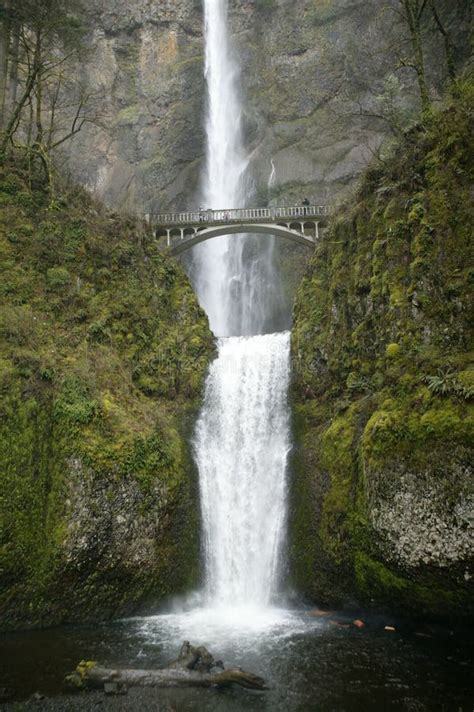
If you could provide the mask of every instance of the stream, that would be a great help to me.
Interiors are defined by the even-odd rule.
[[[26,707],[52,710],[123,709],[132,710],[161,709],[179,712],[207,710],[229,712],[245,710],[363,712],[439,710],[445,712],[471,712],[474,698],[474,650],[468,631],[418,624],[356,613],[367,623],[363,630],[350,625],[353,616],[312,617],[305,611],[267,609],[266,613],[242,609],[231,616],[226,608],[130,619],[91,627],[72,627],[3,635],[0,644],[0,687],[8,689],[10,698],[25,700],[38,691],[49,697]],[[248,692],[240,688],[222,691],[199,689],[167,690],[130,690],[127,696],[108,698],[101,692],[69,697],[60,697],[62,678],[75,667],[80,659],[97,659],[107,666],[156,668],[174,658],[183,639],[206,644],[216,657],[222,657],[225,664],[238,664],[265,677],[270,689],[262,693]],[[20,710],[24,705],[4,704],[1,709]],[[384,631],[387,622],[397,629],[393,632]],[[334,625],[334,618],[347,628]]]

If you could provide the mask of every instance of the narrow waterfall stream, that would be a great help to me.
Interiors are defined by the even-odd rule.
[[[233,235],[208,241],[194,247],[191,276],[197,295],[209,318],[211,328],[218,337],[250,335],[287,330],[290,324],[290,315],[286,313],[279,280],[275,278],[273,259],[274,238],[267,236]],[[243,137],[243,113],[240,89],[240,71],[237,53],[231,45],[228,24],[228,0],[204,0],[205,72],[207,91],[206,126],[206,160],[203,178],[201,205],[206,208],[225,209],[244,207],[253,199],[253,183]]]
[[[261,237],[251,261],[245,259],[245,246],[253,237],[237,235],[211,241],[198,246],[193,273],[196,292],[209,317],[211,327],[218,337],[218,356],[209,373],[204,404],[197,426],[194,446],[200,481],[205,567],[206,604],[212,606],[264,606],[269,604],[277,589],[279,560],[285,520],[287,458],[290,446],[287,392],[289,377],[289,333],[261,334],[276,297],[271,245]],[[203,193],[205,206],[222,209],[244,206],[249,197],[249,165],[242,138],[242,112],[239,91],[239,66],[229,40],[227,0],[204,0],[206,55],[205,72],[208,94],[206,170]]]

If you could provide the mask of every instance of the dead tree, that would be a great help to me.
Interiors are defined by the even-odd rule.
[[[0,100],[9,115],[5,118],[3,134],[0,144],[0,161],[4,159],[17,131],[21,126],[21,121],[25,110],[29,109],[34,121],[33,145],[37,146],[39,154],[47,152],[44,123],[50,112],[50,107],[45,99],[51,84],[56,79],[58,68],[63,71],[67,62],[70,66],[69,73],[73,76],[79,60],[80,42],[83,30],[79,20],[73,13],[78,3],[67,0],[17,0],[12,7],[6,3],[4,12],[1,17],[0,56],[0,84],[4,89],[0,94]],[[12,83],[10,90],[14,89],[9,105],[6,107],[7,70],[8,66],[3,59],[3,47],[9,44],[11,48],[11,71],[9,77]],[[70,138],[77,133],[80,122],[77,117],[69,134]],[[84,94],[81,95],[79,119],[83,117],[84,101]],[[18,68],[20,66],[20,86],[17,98]],[[28,128],[22,132],[28,136],[32,133]]]
[[[453,83],[456,79],[456,73],[455,50],[454,43],[449,32],[442,21],[440,13],[436,5],[435,0],[431,0],[430,5],[432,14],[435,24],[443,39],[446,61],[447,70],[449,79]]]
[[[68,689],[80,690],[88,688],[97,688],[102,689],[106,686],[114,685],[119,692],[125,692],[128,687],[216,687],[225,688],[234,684],[252,690],[267,690],[264,679],[252,673],[246,672],[239,668],[224,669],[222,661],[216,661],[204,646],[195,647],[186,641],[182,645],[178,658],[163,668],[152,670],[103,668],[94,662],[81,662],[73,673],[65,677],[65,683]]]

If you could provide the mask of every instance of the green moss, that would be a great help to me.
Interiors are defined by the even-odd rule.
[[[395,343],[391,343],[389,344],[388,344],[385,350],[385,354],[388,358],[392,358],[393,359],[398,357],[401,349],[399,344]]]
[[[62,267],[55,267],[47,270],[47,283],[49,287],[53,290],[62,288],[67,286],[71,284],[72,279],[70,274],[66,268]]]
[[[467,443],[474,433],[474,422],[472,416],[460,417],[459,413],[454,406],[448,407],[427,410],[420,418],[418,426],[422,433],[430,436],[430,438],[436,438],[448,440],[454,442],[459,441]]]
[[[468,392],[474,392],[474,369],[470,369],[464,370],[458,373],[458,379],[462,386],[468,390]]]
[[[321,466],[329,473],[330,481],[330,486],[325,496],[321,514],[320,535],[326,550],[338,564],[342,561],[347,540],[345,523],[351,504],[351,493],[354,475],[353,443],[355,436],[354,411],[348,411],[347,415],[337,417],[322,435],[321,440]]]
[[[440,567],[431,571],[429,581],[422,565],[410,572],[397,570],[393,562],[384,561],[384,548],[371,527],[371,497],[378,482],[392,483],[401,464],[411,476],[441,478],[453,452],[469,452],[473,442],[472,415],[468,401],[472,398],[472,328],[468,316],[472,309],[469,237],[474,216],[471,197],[474,159],[472,116],[473,88],[469,80],[439,113],[411,131],[386,165],[370,168],[350,202],[337,213],[321,240],[297,292],[292,340],[294,378],[293,399],[298,410],[296,476],[305,493],[290,518],[291,554],[294,577],[307,595],[334,603],[361,594],[365,599],[372,584],[380,589],[379,603],[394,602],[400,589],[412,610],[441,611],[428,591],[445,587],[444,600],[457,615],[468,615],[462,575],[449,575]],[[456,485],[451,483],[449,499],[456,501]],[[301,549],[307,552],[307,559],[296,553]]]
[[[203,381],[213,349],[213,339],[187,279],[177,263],[159,251],[145,225],[129,217],[108,214],[81,191],[58,194],[55,209],[49,210],[40,192],[30,192],[30,202],[16,199],[30,189],[20,164],[0,170],[0,184],[9,189],[9,210],[0,216],[0,540],[0,612],[5,626],[50,624],[72,619],[103,617],[131,612],[146,602],[159,600],[196,582],[199,572],[199,547],[195,476],[187,448],[190,420],[199,403]],[[147,567],[116,558],[112,570],[100,553],[101,538],[109,535],[99,531],[96,550],[89,549],[85,562],[78,557],[69,565],[65,553],[76,522],[71,523],[70,498],[77,471],[86,485],[114,496],[114,487],[138,485],[137,503],[131,502],[151,521],[163,521]],[[96,506],[93,500],[83,503],[87,508]]]
[[[365,554],[361,552],[356,552],[355,559],[355,573],[357,584],[367,597],[375,598],[382,601],[387,593],[392,597],[403,594],[409,586],[408,581],[394,573],[382,563],[375,561]]]
[[[357,584],[365,600],[384,606],[390,605],[394,608],[403,607],[404,611],[435,615],[446,618],[451,616],[456,617],[456,612],[469,605],[469,592],[467,587],[462,585],[455,590],[451,588],[453,583],[448,580],[439,582],[429,574],[421,577],[418,582],[413,582],[412,577],[404,576],[399,572],[395,572],[379,561],[361,552],[357,552],[355,558],[355,572]]]
[[[88,423],[96,417],[100,416],[100,405],[97,400],[91,398],[90,387],[76,376],[72,375],[65,378],[55,400],[54,412],[54,416],[58,421],[65,420],[75,424],[84,424]]]

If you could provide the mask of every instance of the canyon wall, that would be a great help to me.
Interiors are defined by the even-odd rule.
[[[82,191],[57,193],[54,210],[41,182],[31,191],[31,175],[20,154],[0,171],[0,252],[1,256],[0,343],[0,615],[3,629],[89,621],[130,614],[198,585],[200,574],[197,480],[190,454],[190,436],[215,342],[186,277],[175,261],[160,252],[142,223],[106,212]]]
[[[232,0],[229,4],[229,20],[242,67],[241,79],[247,143],[251,156],[250,172],[255,183],[255,203],[287,201],[301,202],[302,196],[318,202],[334,201],[338,194],[350,187],[386,137],[391,137],[394,124],[406,122],[418,107],[414,71],[399,67],[401,48],[406,55],[406,27],[396,25],[395,2],[374,0]],[[204,154],[203,114],[204,104],[202,9],[199,0],[182,0],[151,3],[146,0],[100,0],[87,6],[88,46],[78,73],[99,100],[102,128],[89,125],[65,148],[72,175],[111,205],[147,212],[199,206],[199,180]],[[455,36],[456,60],[461,63],[469,53],[470,6],[466,2],[444,3],[443,14],[449,32]],[[444,72],[442,37],[431,28],[426,34],[428,78],[435,96],[439,96]]]
[[[472,306],[472,199],[473,170],[472,81],[467,81],[441,113],[411,131],[386,165],[370,168],[351,204],[346,205],[321,241],[297,292],[293,339],[294,402],[296,443],[290,523],[290,557],[297,589],[332,606],[357,602],[431,616],[469,618],[473,613],[474,492],[472,466],[473,419]]]

